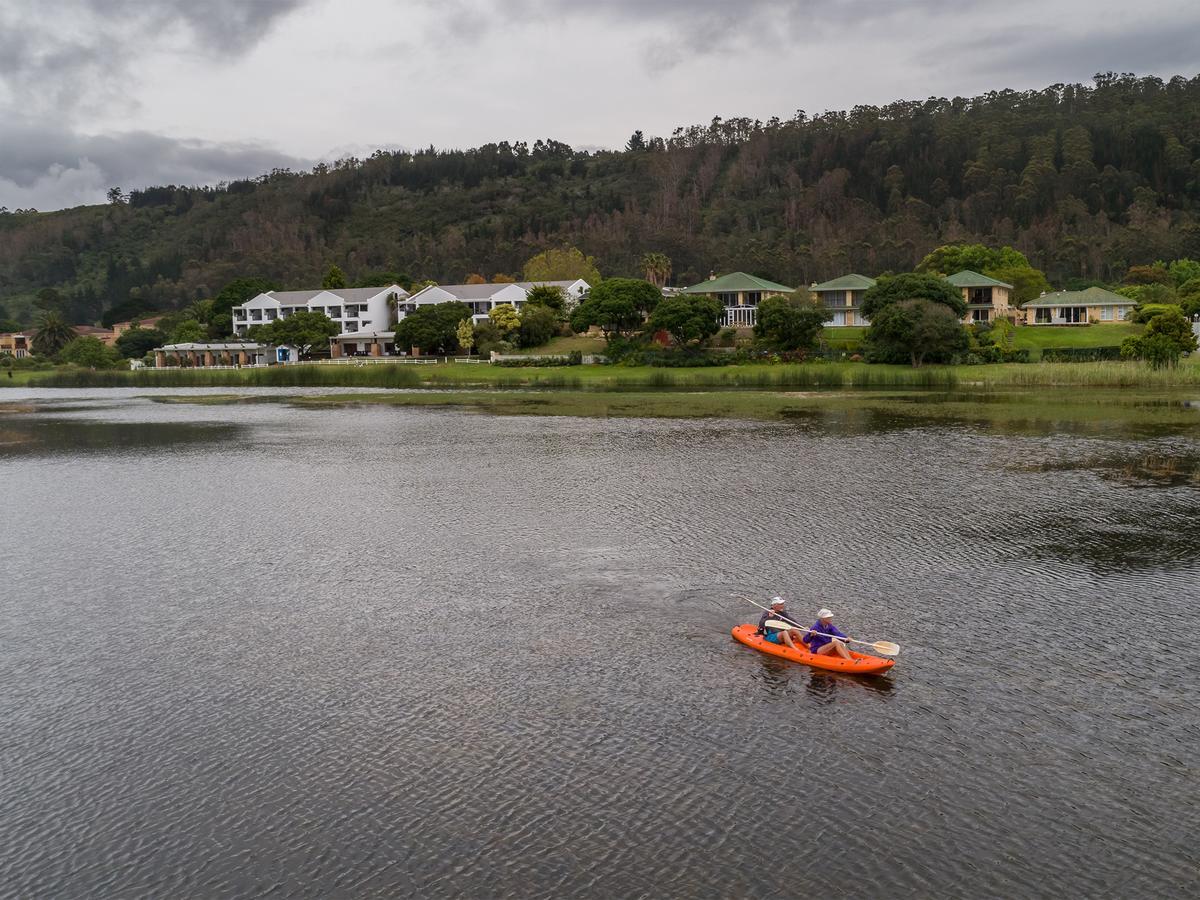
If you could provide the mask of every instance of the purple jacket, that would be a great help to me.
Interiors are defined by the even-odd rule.
[[[802,637],[811,652],[815,652],[832,640],[832,636],[843,638],[848,637],[833,624],[825,625],[819,620],[811,628],[812,632]]]

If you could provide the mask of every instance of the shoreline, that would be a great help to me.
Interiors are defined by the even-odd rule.
[[[478,390],[501,389],[543,389],[606,392],[683,389],[783,390],[830,389],[971,389],[975,390],[1089,388],[1200,389],[1200,353],[1171,368],[1155,370],[1140,362],[1020,363],[913,367],[850,362],[762,363],[705,367],[660,367],[605,365],[546,367],[509,367],[452,364],[421,366],[400,363],[359,367],[347,366],[295,365],[240,369],[91,370],[71,368],[17,371],[12,379],[0,377],[0,387],[56,388],[157,387],[339,387]]]

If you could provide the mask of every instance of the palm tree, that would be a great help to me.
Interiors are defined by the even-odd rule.
[[[659,288],[665,287],[672,273],[672,262],[670,258],[661,252],[647,252],[642,257],[641,264],[646,274],[646,279]]]
[[[76,337],[76,331],[62,318],[61,314],[55,311],[48,311],[42,317],[37,326],[32,339],[33,349],[42,356],[52,356],[56,354],[69,342]]]

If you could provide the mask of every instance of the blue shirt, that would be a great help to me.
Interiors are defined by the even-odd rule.
[[[832,640],[832,636],[843,638],[847,637],[834,624],[824,625],[820,619],[810,628],[813,633],[805,634],[803,639],[807,644],[810,652],[815,652]]]

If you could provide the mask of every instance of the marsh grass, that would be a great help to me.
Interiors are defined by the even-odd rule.
[[[801,389],[919,389],[942,390],[966,387],[977,389],[1030,388],[1154,388],[1171,389],[1200,387],[1200,359],[1192,357],[1174,368],[1155,370],[1140,362],[1048,363],[968,366],[934,366],[919,368],[844,362],[795,364],[758,364],[686,369],[612,366],[576,366],[560,369],[509,368],[474,365],[285,366],[235,370],[182,369],[125,371],[66,369],[31,374],[26,384],[35,387],[308,387],[429,388],[482,390],[499,388],[571,391],[630,391],[711,390],[770,391]]]
[[[407,388],[421,386],[421,379],[411,366],[379,365],[359,367],[306,366],[302,365],[220,370],[181,369],[123,371],[96,371],[80,369],[59,370],[30,382],[30,386],[79,388],[92,387],[348,387]]]

